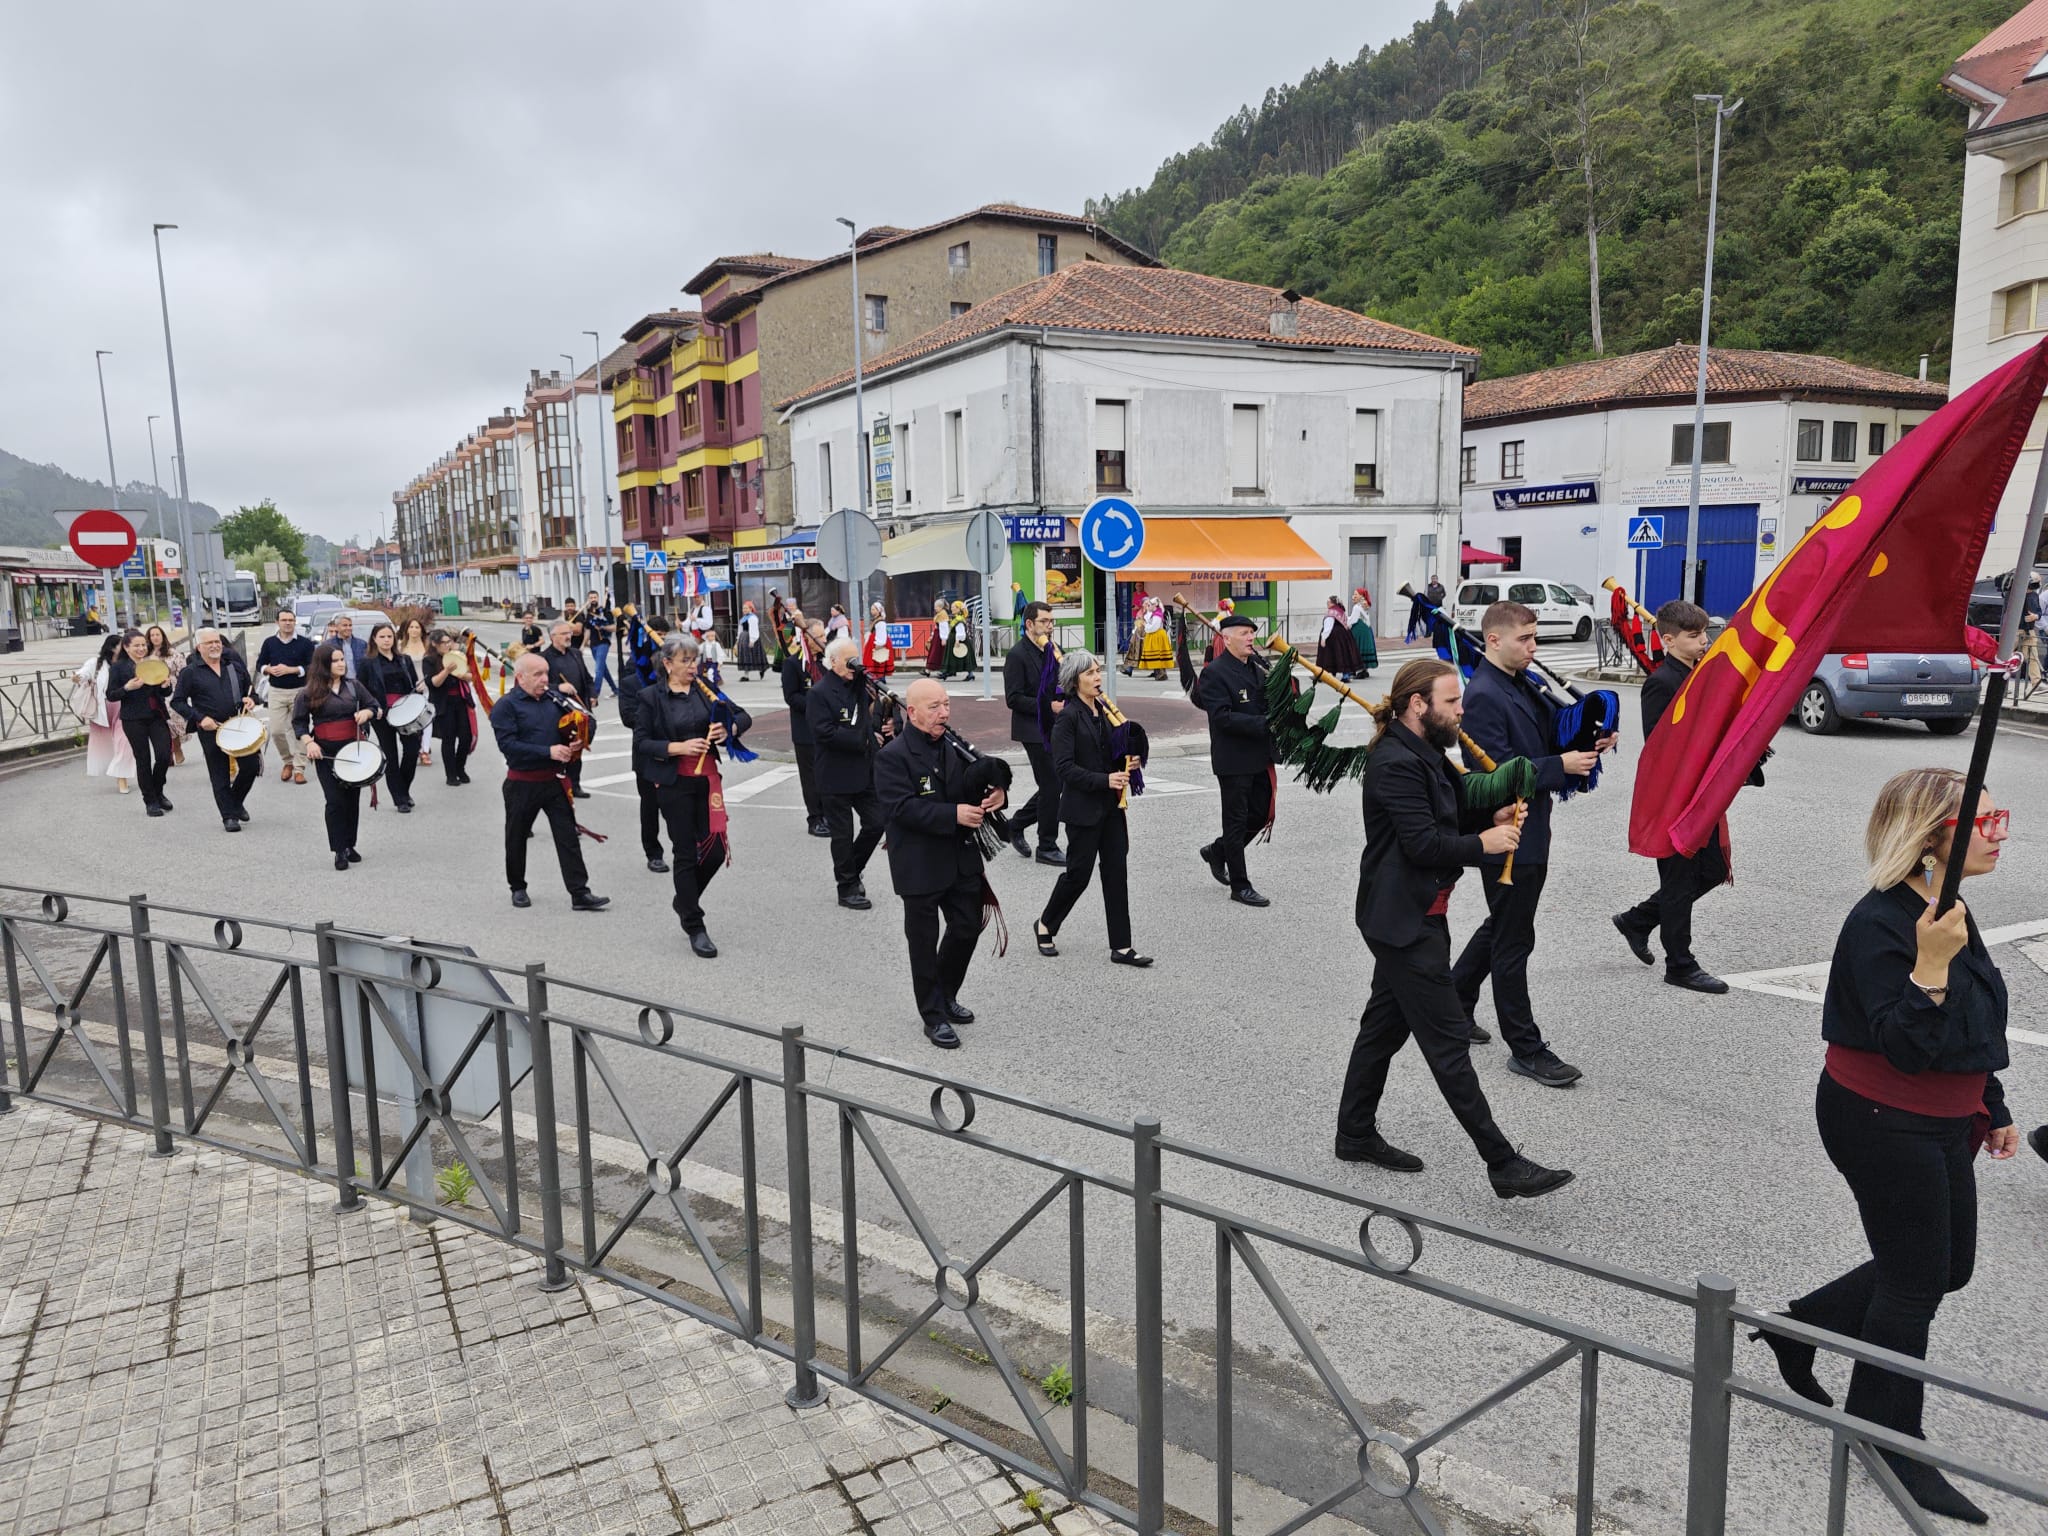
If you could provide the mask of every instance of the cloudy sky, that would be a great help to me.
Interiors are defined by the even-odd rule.
[[[149,479],[146,416],[155,412],[164,483],[171,484],[169,400],[149,226],[166,221],[165,261],[193,497],[228,508],[270,496],[303,528],[335,538],[373,535],[395,489],[570,349],[587,365],[593,327],[611,344],[640,313],[685,302],[679,286],[714,254],[747,249],[819,254],[843,237],[833,218],[913,226],[995,199],[1078,212],[1085,197],[1131,186],[1271,85],[1405,32],[1430,0],[1302,0],[1270,12],[1223,0],[788,0],[775,4],[538,4],[523,0],[362,0],[319,8],[240,0],[164,6],[144,0],[0,0],[0,448],[98,479],[106,474],[92,352],[106,347],[116,467],[123,481]]]

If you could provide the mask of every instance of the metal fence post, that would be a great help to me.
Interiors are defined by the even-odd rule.
[[[536,963],[526,966],[527,1017],[537,1135],[536,1158],[546,1268],[541,1290],[550,1292],[566,1290],[570,1284],[562,1256],[563,1225],[550,1024],[547,1016],[548,998],[544,964]]]
[[[1137,1536],[1159,1536],[1164,1527],[1163,1334],[1163,1281],[1162,1212],[1157,1200],[1161,1185],[1160,1120],[1144,1115],[1133,1121],[1134,1178],[1136,1370],[1137,1410]]]
[[[796,1378],[784,1401],[795,1410],[823,1406],[827,1395],[813,1367],[816,1353],[816,1299],[814,1277],[807,1096],[803,1092],[805,1065],[802,1026],[786,1024],[781,1030],[791,1251],[790,1272]]]
[[[1725,1277],[1710,1273],[1698,1276],[1694,1343],[1686,1536],[1724,1536],[1729,1460],[1734,1331],[1731,1312],[1736,1300],[1736,1286]]]
[[[168,1157],[175,1151],[170,1129],[167,1081],[148,911],[145,894],[134,894],[128,899],[145,1054],[145,1064],[154,1140],[153,1157]]]
[[[355,1145],[337,955],[331,922],[320,922],[315,926],[317,966],[319,973],[331,1107],[334,1175],[339,1198],[334,1208],[337,1213],[353,1212],[364,1206],[356,1181]]]

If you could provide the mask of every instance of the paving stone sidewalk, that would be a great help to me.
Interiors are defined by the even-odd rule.
[[[118,1533],[318,1532],[330,1535],[713,1533],[717,1536],[1124,1531],[911,1422],[838,1389],[827,1407],[798,1415],[783,1404],[787,1367],[663,1306],[598,1281],[545,1295],[536,1264],[511,1247],[444,1222],[420,1227],[381,1203],[348,1217],[332,1213],[333,1190],[231,1155],[182,1147],[173,1159],[150,1159],[147,1137],[20,1100],[0,1121],[0,1533],[108,1536]]]

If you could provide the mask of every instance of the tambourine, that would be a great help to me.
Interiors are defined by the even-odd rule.
[[[160,657],[149,657],[135,663],[134,674],[137,680],[146,685],[159,686],[168,684],[171,679],[171,673],[167,662]]]

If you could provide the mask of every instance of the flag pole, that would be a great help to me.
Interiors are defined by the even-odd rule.
[[[2034,561],[2048,513],[2048,448],[2042,449],[2020,548],[2006,598],[1994,665],[1979,716],[1978,726],[1959,808],[1958,820],[1935,913],[1939,918],[1954,905],[1972,837],[1968,833],[1985,780],[1988,761],[2009,678],[2001,660],[2016,652],[2019,626]]]

